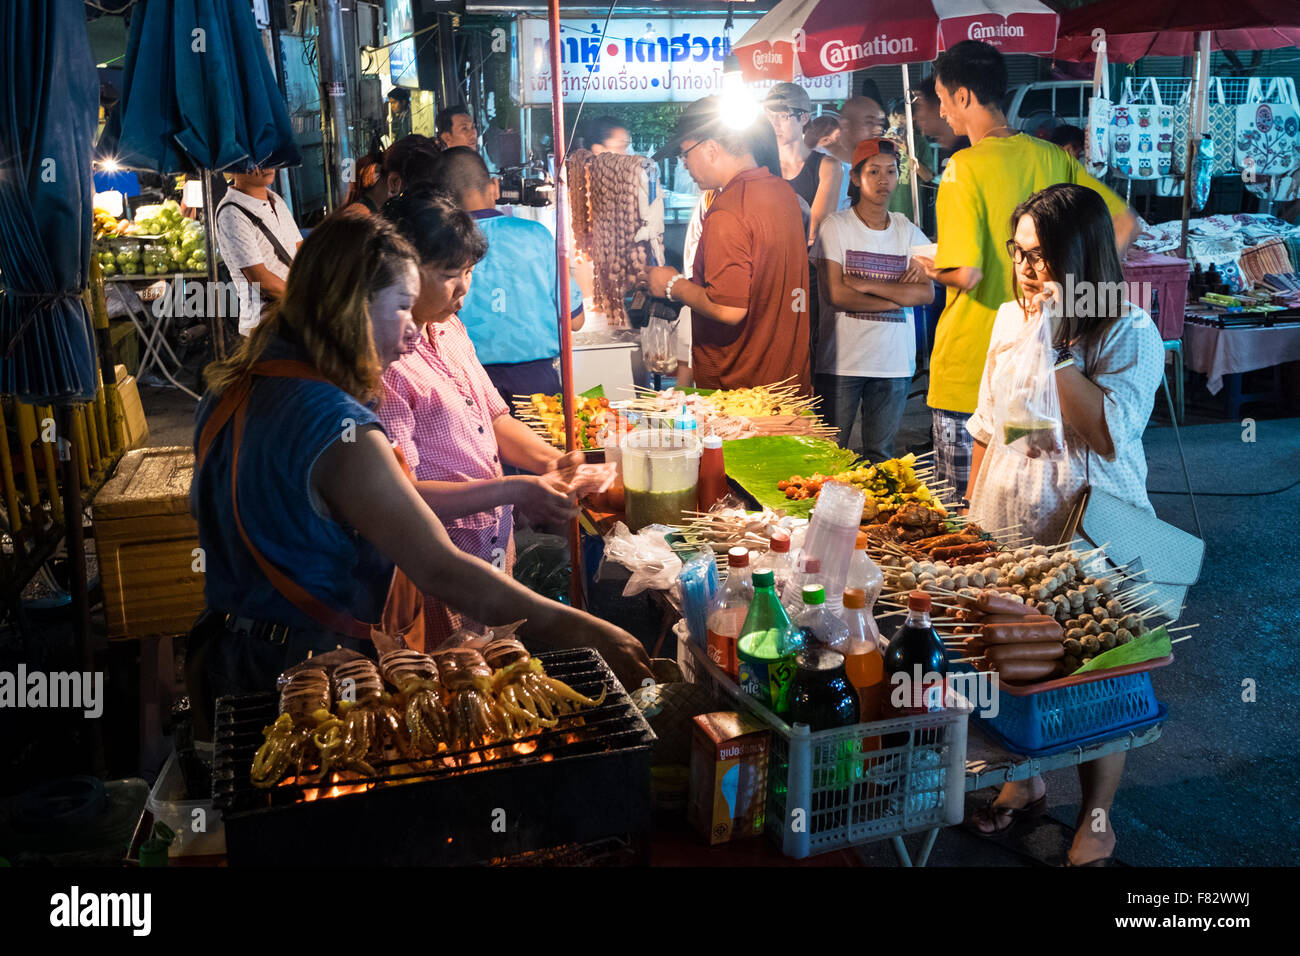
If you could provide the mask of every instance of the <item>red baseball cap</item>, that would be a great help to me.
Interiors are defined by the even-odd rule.
[[[854,151],[851,165],[851,169],[855,169],[864,161],[879,154],[885,154],[894,157],[896,164],[900,159],[896,145],[893,141],[882,138],[872,138],[860,141]]]

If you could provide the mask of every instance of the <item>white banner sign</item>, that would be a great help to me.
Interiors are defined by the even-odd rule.
[[[722,66],[730,47],[723,38],[724,18],[673,18],[658,19],[630,18],[611,20],[602,43],[601,34],[603,21],[563,20],[561,26],[562,95],[565,103],[581,102],[585,90],[587,103],[685,103],[722,92]],[[521,98],[524,106],[550,106],[552,96],[548,24],[544,19],[526,18],[520,20]],[[851,73],[800,79],[813,101],[839,100],[849,97]],[[731,37],[740,38],[758,18],[736,17]],[[747,84],[759,93],[773,84],[774,80]]]

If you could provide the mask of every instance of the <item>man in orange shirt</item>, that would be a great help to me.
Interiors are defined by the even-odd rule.
[[[650,293],[690,307],[692,315],[694,382],[700,388],[742,388],[789,380],[805,394],[811,394],[807,249],[799,201],[790,185],[755,162],[756,138],[774,139],[770,124],[760,116],[745,129],[731,129],[722,121],[717,97],[706,97],[688,106],[668,144],[655,157],[681,156],[687,170],[701,190],[719,190],[703,221],[703,228],[690,279],[670,267],[656,267],[649,272]]]

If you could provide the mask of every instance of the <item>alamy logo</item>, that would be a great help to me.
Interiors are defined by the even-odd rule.
[[[73,885],[68,893],[56,893],[51,898],[50,926],[64,928],[89,928],[130,927],[134,936],[149,936],[151,929],[151,893],[82,893],[77,885]]]
[[[0,708],[25,708],[82,709],[85,717],[92,719],[100,717],[103,710],[103,674],[99,672],[56,672],[28,671],[25,664],[19,663],[16,672],[0,671]]]

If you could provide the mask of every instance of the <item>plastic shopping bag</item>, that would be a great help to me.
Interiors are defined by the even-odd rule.
[[[994,375],[994,441],[1029,458],[1063,459],[1065,455],[1063,426],[1055,377],[1051,336],[1051,313],[1054,306],[1044,303],[1037,318],[1029,321],[1020,340],[999,358]]]

